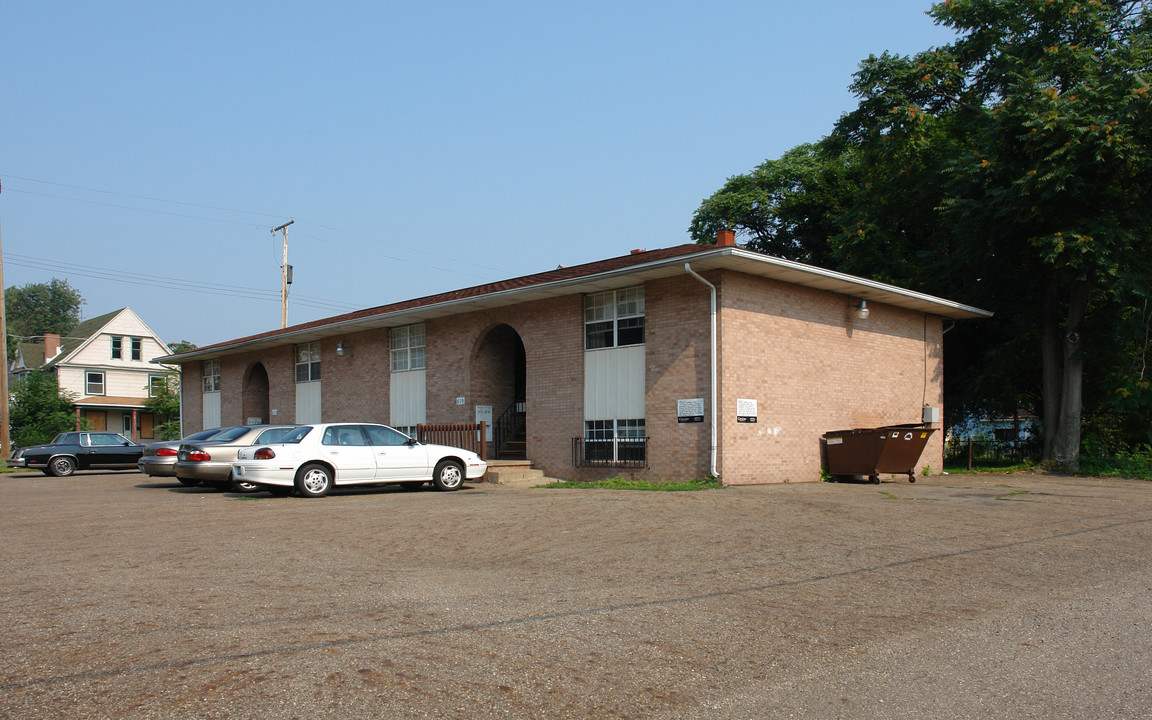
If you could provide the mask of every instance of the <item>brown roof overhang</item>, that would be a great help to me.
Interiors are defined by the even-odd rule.
[[[697,271],[732,270],[954,319],[991,318],[992,312],[890,285],[734,247],[688,244],[599,261],[362,310],[215,344],[152,360],[157,363],[179,364],[292,343],[312,342],[340,332],[353,332],[419,323],[437,318],[573,294],[615,289],[685,273],[685,262]]]

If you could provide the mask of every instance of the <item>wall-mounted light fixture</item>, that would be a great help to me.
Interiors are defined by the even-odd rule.
[[[352,346],[345,344],[342,340],[337,342],[336,351],[337,356],[342,357],[346,355],[350,355],[352,350]]]
[[[853,306],[857,318],[861,320],[865,320],[869,317],[870,311],[867,305],[867,300],[862,298],[858,305]]]

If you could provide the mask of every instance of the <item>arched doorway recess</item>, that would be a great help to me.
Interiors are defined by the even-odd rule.
[[[492,430],[490,438],[490,457],[496,459],[524,458],[526,454],[527,422],[526,387],[527,368],[525,346],[517,331],[506,323],[491,328],[478,340],[472,355],[470,390],[474,408],[491,408]]]
[[[265,367],[262,363],[256,362],[248,370],[244,380],[242,400],[242,419],[245,424],[270,423],[269,377]]]

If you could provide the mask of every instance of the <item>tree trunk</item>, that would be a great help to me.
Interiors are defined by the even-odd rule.
[[[1083,357],[1081,349],[1080,327],[1085,314],[1088,299],[1090,294],[1088,284],[1084,282],[1075,282],[1070,290],[1067,320],[1063,341],[1063,370],[1060,409],[1052,451],[1051,460],[1074,471],[1079,469],[1079,457],[1081,433]]]
[[[1050,280],[1044,294],[1041,315],[1042,328],[1041,341],[1043,424],[1043,441],[1042,461],[1048,462],[1054,460],[1054,445],[1059,423],[1063,382],[1063,356],[1060,335],[1060,316],[1058,294],[1058,286],[1055,280]]]

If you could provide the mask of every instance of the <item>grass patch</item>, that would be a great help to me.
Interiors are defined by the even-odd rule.
[[[592,482],[556,482],[537,486],[538,488],[555,489],[559,488],[570,489],[599,489],[622,490],[651,491],[694,491],[720,489],[724,485],[718,480],[714,479],[692,480],[680,482],[675,482],[660,480],[655,481],[639,480],[628,480],[618,477]]]
[[[1082,453],[1080,459],[1080,475],[1103,477],[1120,477],[1152,480],[1152,449],[1145,446],[1133,451],[1123,452],[1107,457],[1093,457]]]

